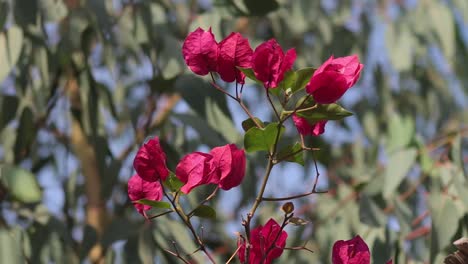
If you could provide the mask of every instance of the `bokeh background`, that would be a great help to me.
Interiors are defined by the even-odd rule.
[[[365,66],[359,82],[338,102],[355,114],[341,122],[328,122],[324,136],[307,139],[309,146],[322,148],[315,153],[320,173],[319,188],[329,192],[294,201],[297,216],[309,221],[308,225],[287,228],[289,247],[306,245],[315,252],[287,250],[277,263],[329,263],[333,242],[360,234],[371,248],[374,263],[383,263],[392,257],[395,263],[442,263],[445,256],[456,249],[450,244],[457,238],[468,235],[468,100],[468,0],[193,0],[0,0],[0,263],[175,263],[176,259],[161,249],[168,248],[191,254],[195,245],[181,223],[170,215],[146,223],[127,199],[126,182],[133,173],[132,163],[136,150],[148,137],[158,135],[168,156],[168,165],[172,170],[183,155],[196,150],[207,151],[212,147],[232,143],[243,146],[242,120],[247,118],[237,105],[211,87],[208,79],[194,76],[183,63],[180,46],[188,33],[198,27],[212,28],[218,42],[234,30],[248,37],[253,48],[268,38],[276,38],[285,49],[295,47],[298,53],[294,68],[317,67],[331,55],[342,56],[357,54]],[[264,153],[248,155],[248,174],[240,187],[219,194],[211,205],[217,209],[217,219],[196,221],[196,227],[219,262],[223,264],[236,249],[236,232],[242,232],[241,219],[253,202],[266,161]],[[309,191],[316,176],[313,157],[307,154],[304,166],[290,162],[274,168],[267,194],[285,196]],[[244,97],[256,116],[264,120],[273,120],[260,88],[249,82],[244,89]],[[269,217],[281,219],[280,203],[264,203],[254,224],[264,224]],[[198,189],[186,202],[188,207],[212,190],[208,187]],[[288,123],[286,142],[297,141],[296,129]],[[193,258],[200,263],[207,262],[202,253],[194,253]],[[235,88],[221,82],[230,91]]]

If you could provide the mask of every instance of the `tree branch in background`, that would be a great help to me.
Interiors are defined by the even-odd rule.
[[[96,154],[94,149],[87,139],[85,133],[78,120],[72,117],[71,128],[71,132],[70,141],[72,149],[80,162],[83,175],[85,179],[85,194],[87,199],[86,214],[86,223],[95,229],[99,237],[102,236],[104,230],[107,217],[107,213],[104,202],[101,197],[101,183]],[[77,109],[81,109],[79,98],[79,86],[74,76],[70,75],[67,84],[66,90],[72,104],[72,108]],[[104,259],[103,247],[99,244],[97,244],[89,251],[89,257],[92,263],[103,263]]]

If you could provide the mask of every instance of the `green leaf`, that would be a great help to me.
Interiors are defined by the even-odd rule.
[[[263,16],[270,12],[271,12],[279,8],[279,3],[275,0],[254,0],[256,1],[249,0],[245,0],[243,1],[249,12],[252,16]]]
[[[180,190],[180,188],[185,184],[179,180],[175,175],[174,173],[170,173],[169,177],[164,181],[164,185],[168,187],[172,192],[176,192]]]
[[[410,70],[413,66],[413,59],[414,47],[417,43],[417,40],[409,27],[402,23],[389,23],[386,32],[385,37],[388,49],[390,61],[397,71],[406,71]]]
[[[244,131],[248,131],[250,128],[255,127],[256,127],[254,120],[262,126],[264,126],[264,123],[258,118],[256,117],[255,116],[253,121],[250,117],[242,122],[242,129],[243,127]]]
[[[421,143],[418,143],[419,157],[419,163],[423,172],[429,174],[430,174],[434,167],[434,160],[432,159],[428,150],[422,141]]]
[[[292,92],[295,92],[304,89],[305,87],[309,82],[312,76],[316,69],[309,67],[301,69],[300,69],[296,71],[296,77],[294,86],[292,86]]]
[[[19,103],[18,97],[14,96],[9,96],[5,95],[5,96],[0,97],[0,107],[1,111],[0,118],[0,131],[15,117],[16,113]]]
[[[160,69],[162,69],[162,76],[166,79],[170,79],[180,74],[183,70],[184,62],[180,51],[181,47],[180,42],[174,37],[170,34],[165,34],[163,39],[164,43],[164,49],[161,51],[159,61],[158,59]]]
[[[191,127],[198,132],[201,141],[202,141],[206,144],[211,147],[219,146],[227,143],[221,134],[216,131],[210,126],[206,120],[199,116],[191,114],[173,114],[173,118],[174,117],[182,122],[182,123]]]
[[[414,164],[417,155],[417,151],[413,148],[407,149],[392,153],[389,158],[388,162],[385,169],[385,179],[384,184],[383,195],[386,199],[396,195],[396,191],[398,187],[401,183],[411,168]]]
[[[448,5],[438,1],[432,1],[428,6],[428,10],[427,17],[436,17],[439,19],[432,19],[427,22],[432,26],[433,33],[440,44],[446,58],[450,60],[454,57],[456,49],[455,36],[456,30],[455,23],[456,22]]]
[[[359,218],[361,222],[373,227],[380,227],[385,226],[386,220],[386,218],[382,211],[371,198],[366,195],[361,195],[359,199]]]
[[[410,142],[414,135],[414,131],[415,129],[413,120],[409,117],[402,117],[395,113],[390,117],[388,124],[388,137],[387,146],[389,152],[395,151],[403,148],[407,146]]]
[[[171,209],[171,205],[167,202],[156,201],[152,200],[145,199],[141,199],[137,201],[134,202],[137,203],[145,205],[148,205],[154,208],[165,209]]]
[[[364,113],[363,119],[362,121],[365,133],[370,140],[374,141],[378,140],[379,133],[378,122],[375,113],[371,111],[368,111]]]
[[[349,111],[337,104],[327,104],[325,105],[321,104],[317,104],[317,106],[313,109],[305,111],[297,111],[297,115],[305,118],[311,123],[315,123],[322,120],[340,120],[353,114]]]
[[[226,96],[220,92],[215,89],[211,84],[198,77],[191,75],[181,75],[175,82],[175,90],[180,93],[182,97],[196,113],[202,117],[207,119],[208,115],[207,111],[208,111],[214,107],[207,107],[207,104],[216,104],[220,111],[221,111],[231,120],[231,115],[229,109],[227,105]]]
[[[227,114],[221,109],[220,105],[210,98],[206,98],[205,101],[206,116],[206,120],[210,126],[222,136],[226,141],[231,142],[237,142],[241,140],[241,136],[234,124],[229,113]]]
[[[107,224],[101,239],[102,246],[106,249],[112,245],[115,241],[122,240],[127,240],[131,235],[136,233],[139,229],[137,225],[124,218],[114,218],[110,224]]]
[[[285,91],[289,88],[292,88],[296,81],[296,76],[297,76],[295,71],[289,70],[291,71],[287,71],[284,75],[284,77],[283,79],[278,86],[283,90]]]
[[[4,32],[0,32],[0,84],[5,79],[17,62],[21,52],[23,44],[23,33],[21,29],[17,26],[13,26]]]
[[[15,159],[17,161],[21,160],[28,152],[35,138],[37,127],[34,122],[34,115],[30,107],[25,107],[22,112],[20,119],[19,125],[17,131],[17,136],[14,147]]]
[[[431,250],[431,260],[433,260],[438,253],[447,246],[451,244],[451,241],[458,228],[458,223],[460,216],[458,215],[458,211],[454,203],[451,198],[446,195],[436,192],[431,192],[430,194],[429,201],[432,223]],[[432,264],[436,262],[431,261]]]
[[[264,150],[268,151],[272,148],[274,143],[277,136],[280,137],[284,132],[285,128],[284,126],[278,127],[278,123],[271,123],[264,128],[260,129],[256,127],[253,127],[247,131],[244,137],[244,146],[246,151],[249,152],[260,151]]]
[[[14,15],[14,19],[15,23],[24,27],[31,25],[36,25],[37,21],[38,13],[38,1],[20,0],[15,0],[13,7]]]
[[[48,0],[40,0],[39,3],[42,15],[45,21],[50,22],[58,22],[67,16],[68,12],[67,6],[65,5],[64,1]]]
[[[30,172],[24,169],[17,167],[8,165],[4,165],[0,167],[0,180],[14,199],[24,203],[33,203],[40,202],[42,197],[42,192],[38,184],[34,175]]]
[[[281,95],[282,89],[278,87],[273,88],[269,88],[267,91],[271,94],[276,95],[274,96],[279,97]]]
[[[412,222],[415,217],[411,209],[408,204],[402,201],[397,197],[393,200],[393,204],[395,209],[395,214],[399,221],[400,229],[401,234],[405,234],[409,233],[412,229]]]
[[[263,82],[257,79],[254,72],[252,68],[247,68],[237,67],[238,69],[246,75],[246,77],[261,85],[262,86],[264,85]]]
[[[303,166],[305,165],[303,152],[299,150],[303,149],[302,148],[301,143],[297,142],[293,145],[289,145],[280,150],[278,154],[278,160],[283,160],[297,163]],[[293,155],[292,156],[293,153],[297,153]],[[283,158],[288,157],[285,159]]]
[[[0,263],[10,263],[14,264],[18,263],[25,263],[26,260],[22,251],[23,246],[21,242],[21,237],[16,236],[21,232],[13,232],[16,231],[21,231],[21,229],[17,230],[7,229],[1,226],[0,231]]]
[[[197,216],[202,218],[215,219],[216,219],[216,211],[211,207],[207,205],[200,205],[200,206],[196,208],[193,212],[193,216]]]

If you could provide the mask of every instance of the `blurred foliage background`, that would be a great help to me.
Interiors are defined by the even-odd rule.
[[[175,259],[160,248],[175,248],[190,254],[196,247],[182,225],[168,216],[147,222],[134,210],[126,195],[126,182],[133,172],[132,163],[137,148],[150,136],[158,135],[168,155],[169,168],[173,169],[183,154],[233,142],[243,146],[241,121],[247,118],[234,104],[210,86],[208,80],[193,76],[184,64],[181,55],[181,44],[188,32],[198,27],[211,27],[218,41],[235,30],[249,37],[252,47],[274,36],[285,48],[295,47],[299,54],[294,68],[317,67],[331,55],[340,56],[358,54],[365,67],[359,83],[339,102],[356,114],[344,121],[327,124],[325,136],[309,139],[308,145],[322,148],[316,154],[320,171],[320,188],[329,192],[294,201],[297,215],[309,221],[308,225],[289,228],[288,247],[301,246],[305,241],[314,252],[286,250],[278,263],[329,263],[333,242],[360,234],[371,247],[374,263],[383,263],[391,257],[395,263],[442,263],[445,256],[455,250],[450,244],[457,238],[468,235],[468,118],[467,103],[468,71],[468,2],[464,0],[199,0],[101,0],[0,0],[0,263],[157,263],[175,263]],[[196,226],[219,262],[223,264],[236,248],[236,231],[244,231],[239,221],[253,201],[266,159],[262,153],[249,156],[248,173],[241,187],[219,195],[213,202],[218,209],[217,221],[200,220]],[[309,190],[316,175],[312,156],[307,154],[304,167],[290,163],[276,167],[268,188],[271,195],[286,196]],[[265,121],[272,118],[260,89],[251,83],[245,87],[244,96],[255,114]],[[263,204],[256,224],[262,224],[270,217],[281,218],[280,203]],[[200,188],[188,203],[194,202],[210,190]],[[286,141],[296,141],[294,128],[289,124]],[[200,252],[192,255],[200,264],[206,261]]]

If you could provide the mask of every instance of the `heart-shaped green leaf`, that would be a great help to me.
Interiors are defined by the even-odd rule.
[[[244,146],[246,151],[249,152],[260,151],[264,150],[269,151],[273,146],[277,137],[280,137],[284,133],[285,127],[281,126],[277,123],[271,123],[262,129],[255,127],[250,128],[246,133],[244,137]]]

